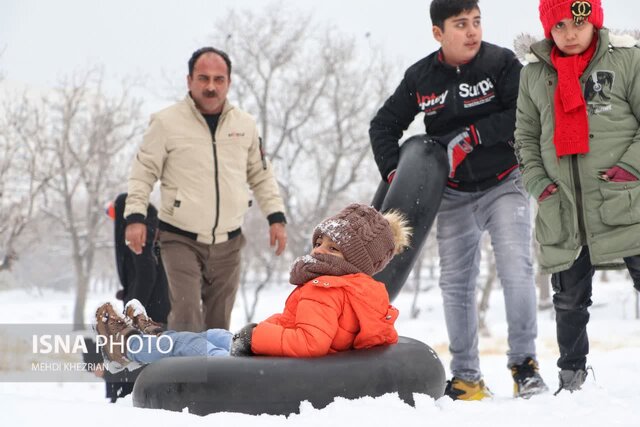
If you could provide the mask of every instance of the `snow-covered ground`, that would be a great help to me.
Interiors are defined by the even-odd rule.
[[[480,402],[454,402],[445,397],[436,401],[426,396],[416,396],[416,408],[406,405],[394,395],[350,401],[340,398],[326,408],[317,410],[307,403],[302,404],[300,414],[287,417],[262,415],[258,417],[231,413],[221,413],[200,417],[192,414],[134,408],[130,396],[111,405],[104,397],[104,384],[100,382],[52,383],[7,382],[18,359],[31,356],[28,350],[3,347],[2,330],[0,332],[0,424],[11,426],[111,426],[119,424],[156,427],[177,425],[200,426],[226,425],[293,426],[363,425],[370,426],[408,425],[499,426],[639,426],[637,384],[640,371],[640,320],[635,319],[636,296],[629,280],[621,273],[609,273],[610,282],[595,285],[589,330],[592,345],[589,363],[593,368],[595,375],[590,374],[583,390],[573,394],[564,392],[557,396],[550,393],[527,400],[511,398],[512,382],[506,366],[506,328],[501,293],[494,291],[488,320],[491,336],[481,338],[482,366],[486,382],[495,394],[494,399]],[[7,329],[7,324],[30,323],[70,323],[74,297],[67,293],[46,292],[42,294],[13,290],[1,292],[0,327]],[[401,313],[397,326],[400,334],[424,341],[437,350],[446,366],[448,362],[447,341],[438,289],[419,295],[420,317],[411,320],[408,315],[412,297],[409,292],[401,294],[395,302]],[[553,390],[557,387],[555,328],[551,311],[539,311],[539,328],[538,349],[542,375]],[[258,318],[262,318],[281,308],[290,286],[274,286],[264,294],[258,307]],[[86,308],[87,320],[101,302],[114,299],[109,295],[91,295]],[[239,300],[232,322],[234,329],[244,325]]]

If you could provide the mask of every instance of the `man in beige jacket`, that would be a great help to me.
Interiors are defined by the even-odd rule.
[[[140,254],[147,239],[144,221],[150,194],[156,181],[160,180],[161,202],[159,217],[159,237],[163,260],[169,281],[171,308],[167,324],[170,329],[196,331],[213,328],[228,329],[240,275],[240,253],[245,241],[240,228],[250,202],[250,189],[270,224],[270,243],[277,255],[283,254],[286,244],[284,205],[270,163],[263,152],[255,121],[249,114],[231,105],[226,99],[231,81],[231,61],[226,53],[210,46],[195,51],[189,61],[188,94],[183,100],[153,115],[131,169],[128,185],[128,194],[124,215],[128,223],[125,233],[126,243],[134,253]]]

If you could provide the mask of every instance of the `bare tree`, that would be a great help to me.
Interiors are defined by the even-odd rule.
[[[103,70],[93,69],[86,72],[77,73],[61,81],[55,95],[42,101],[49,116],[48,123],[42,131],[45,137],[40,138],[40,148],[53,168],[52,178],[47,182],[45,204],[46,211],[57,227],[70,242],[72,264],[76,280],[76,294],[73,318],[74,328],[79,329],[84,326],[84,310],[88,286],[94,265],[96,249],[100,241],[106,239],[103,208],[107,194],[112,195],[113,188],[118,188],[127,176],[123,165],[128,164],[125,147],[131,147],[141,134],[140,102],[131,95],[131,84],[124,82],[118,95],[108,95],[103,85],[104,79]]]
[[[26,93],[19,96],[4,93],[0,117],[0,270],[10,270],[19,256],[17,245],[20,238],[36,212],[38,197],[52,172],[44,165],[42,152],[38,149],[40,132],[43,126],[44,112]]]
[[[274,258],[271,250],[266,249],[269,247],[267,223],[258,208],[252,208],[244,220],[243,229],[251,230],[253,234],[243,250],[243,265],[240,283],[240,295],[243,301],[245,322],[253,322],[262,291],[279,278],[280,267],[287,256]]]
[[[265,151],[274,164],[286,207],[288,222],[289,252],[295,256],[305,253],[310,245],[309,233],[314,225],[346,201],[358,199],[357,184],[374,177],[369,184],[372,192],[377,184],[377,174],[370,151],[368,129],[370,119],[390,92],[389,77],[393,69],[384,59],[381,51],[370,46],[366,38],[359,40],[314,22],[310,15],[294,14],[279,4],[273,4],[260,11],[232,11],[216,23],[216,32],[211,37],[212,44],[228,52],[233,60],[232,85],[231,95],[241,107],[256,116]],[[273,267],[273,257],[265,257],[263,271]],[[244,230],[250,235],[253,231],[245,224]],[[255,262],[261,257],[253,256]]]
[[[230,53],[234,62],[232,93],[243,107],[256,115],[267,154],[274,162],[285,198],[290,222],[290,248],[296,254],[308,246],[309,224],[314,224],[322,218],[338,203],[349,197],[349,191],[359,179],[362,169],[372,166],[367,129],[370,119],[389,92],[387,84],[390,66],[384,62],[379,51],[372,48],[359,49],[356,40],[331,28],[321,28],[308,16],[292,15],[278,3],[260,11],[232,11],[218,23],[212,42]]]

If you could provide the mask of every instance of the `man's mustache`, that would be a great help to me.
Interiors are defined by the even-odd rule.
[[[212,98],[217,97],[217,93],[214,89],[214,91],[211,91],[205,90],[203,93],[204,96],[208,98]]]

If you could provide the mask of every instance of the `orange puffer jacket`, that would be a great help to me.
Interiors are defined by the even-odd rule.
[[[274,315],[257,325],[252,334],[252,353],[263,355],[295,357],[315,357],[346,350],[367,348],[379,345],[392,344],[398,342],[398,334],[393,325],[399,314],[397,309],[389,304],[389,297],[384,285],[363,273],[340,276],[321,276],[297,287],[288,297],[283,313]]]

